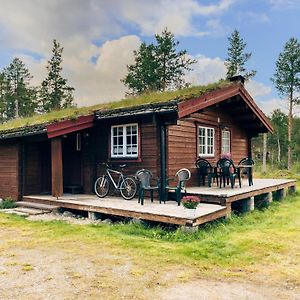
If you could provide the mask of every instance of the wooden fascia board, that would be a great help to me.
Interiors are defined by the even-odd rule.
[[[51,124],[47,126],[47,132],[48,138],[51,138],[74,132],[85,129],[90,128],[94,126],[94,115],[90,115],[86,116],[81,116],[74,120],[66,120]]]
[[[197,111],[208,107],[223,101],[232,97],[238,94],[239,86],[236,85],[228,87],[207,93],[199,97],[186,100],[183,101],[178,104],[178,114],[179,118],[181,118],[191,114]]]
[[[273,132],[273,128],[267,118],[264,114],[258,107],[255,103],[253,99],[246,90],[241,84],[237,84],[232,86],[228,87],[208,93],[199,97],[188,100],[183,101],[178,104],[178,117],[181,118],[191,114],[202,109],[209,107],[239,94],[245,102],[252,111],[259,119],[269,132]]]
[[[260,109],[257,105],[254,100],[248,92],[243,86],[240,86],[240,94],[245,101],[251,109],[264,125],[267,129],[269,132],[273,133],[274,131],[274,130],[271,124],[266,116]]]

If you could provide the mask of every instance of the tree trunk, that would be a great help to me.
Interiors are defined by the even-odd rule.
[[[281,161],[281,146],[279,136],[277,136],[277,145],[278,149],[277,154],[277,160],[279,164]]]
[[[263,136],[263,156],[262,169],[262,173],[265,174],[266,172],[266,166],[267,150],[267,133],[264,133]]]
[[[293,92],[291,89],[289,103],[288,121],[288,170],[290,170],[291,169],[292,159],[291,143],[292,127],[293,109]]]

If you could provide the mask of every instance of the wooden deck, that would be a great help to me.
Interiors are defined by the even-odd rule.
[[[240,200],[246,200],[252,197],[254,202],[254,197],[270,193],[286,191],[288,189],[295,189],[296,184],[296,180],[266,179],[256,179],[253,186],[249,187],[244,181],[242,188],[236,187],[233,189],[229,188],[207,187],[189,187],[187,190],[188,194],[195,195],[199,195],[202,201],[192,215],[192,210],[186,209],[182,206],[178,206],[176,202],[170,201],[160,204],[157,200],[152,203],[146,197],[144,206],[142,206],[134,199],[127,201],[120,197],[110,196],[100,199],[94,195],[80,194],[79,195],[65,194],[61,197],[57,198],[47,195],[36,195],[24,196],[22,200],[33,202],[54,205],[64,208],[103,214],[158,222],[192,227],[230,215],[231,211],[231,203]]]
[[[295,189],[296,185],[296,180],[276,179],[254,179],[254,186],[248,186],[247,181],[243,181],[241,189],[237,184],[233,189],[230,187],[220,188],[215,185],[214,184],[211,188],[207,187],[191,187],[187,188],[187,193],[191,195],[197,195],[201,196],[202,202],[212,203],[216,203],[220,204],[225,205],[232,202],[264,194],[271,192],[275,192],[284,189]]]
[[[110,215],[133,218],[172,224],[188,226],[195,226],[223,217],[227,216],[227,207],[214,204],[200,204],[194,212],[193,215],[191,210],[187,209],[182,206],[178,206],[174,201],[170,201],[161,204],[157,201],[152,202],[147,198],[143,206],[137,203],[137,199],[134,199],[127,201],[119,197],[110,197],[110,196],[100,199],[94,195],[85,195],[81,194],[77,195],[66,194],[58,199],[54,198],[56,197],[41,195],[37,195],[25,196],[23,200],[54,205],[69,209],[100,213]]]

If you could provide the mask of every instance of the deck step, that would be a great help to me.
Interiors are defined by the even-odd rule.
[[[21,216],[28,217],[29,215],[28,213],[17,211],[14,209],[4,209],[0,211],[1,212],[8,214],[12,214]]]
[[[39,203],[27,201],[18,201],[20,202],[16,202],[17,206],[17,207],[21,207],[28,208],[37,209],[45,211],[49,211],[49,212],[58,210],[59,208],[59,206],[50,205],[46,204]]]
[[[13,209],[15,210],[13,211],[23,213],[29,215],[36,215],[48,213],[52,212],[48,210],[43,210],[34,208],[22,207],[17,207]]]

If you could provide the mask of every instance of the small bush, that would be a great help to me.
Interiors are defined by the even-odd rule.
[[[11,198],[6,198],[1,202],[0,203],[0,209],[6,209],[15,208],[16,206],[16,205],[15,201]]]

